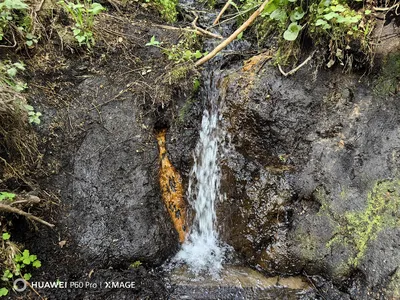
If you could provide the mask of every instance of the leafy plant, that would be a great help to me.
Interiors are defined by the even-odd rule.
[[[156,40],[155,36],[152,36],[152,37],[149,42],[144,45],[147,46],[157,46],[161,44],[160,42]]]
[[[363,7],[358,10],[354,2],[364,2],[361,0],[354,1],[344,0],[312,0],[308,1],[296,0],[271,0],[266,6],[261,14],[262,18],[256,27],[258,38],[262,40],[268,35],[277,31],[280,37],[280,47],[278,52],[282,53],[289,49],[289,55],[294,47],[292,43],[299,40],[300,33],[304,32],[304,34],[311,38],[315,44],[323,45],[329,47],[330,59],[329,67],[337,60],[342,62],[346,54],[351,50],[357,51],[361,50],[368,55],[370,50],[369,42],[369,37],[374,26],[371,9],[368,9],[368,3]],[[258,6],[259,0],[246,0],[242,6],[242,12]],[[357,45],[361,45],[356,49],[351,49],[352,41],[358,41]]]
[[[0,201],[7,200],[13,201],[13,199],[14,199],[16,195],[14,193],[4,192],[0,192]]]
[[[159,7],[159,10],[162,16],[166,21],[170,22],[174,22],[176,21],[177,13],[177,8],[178,0],[156,0]]]
[[[94,21],[94,17],[102,12],[105,8],[101,4],[97,3],[92,3],[91,0],[84,0],[83,4],[77,0],[77,3],[61,1],[58,2],[71,16],[75,23],[72,29],[75,38],[78,42],[80,46],[85,45],[89,48],[95,45],[95,41],[93,31]]]
[[[3,233],[2,235],[2,239],[4,240],[8,240],[10,238],[10,234],[6,232],[7,233]]]
[[[163,53],[167,55],[168,59],[178,63],[195,60],[200,58],[208,54],[208,52],[200,52],[200,50],[190,50],[191,43],[185,38],[179,41],[178,44],[170,46],[169,48],[165,47],[161,47],[162,43],[156,40],[155,36],[152,36],[151,40],[144,45],[149,46],[154,46],[162,49]]]
[[[0,297],[8,295],[9,291],[9,287],[13,284],[11,282],[17,277],[22,278],[25,280],[30,280],[32,276],[31,273],[27,272],[28,267],[39,268],[41,267],[41,262],[38,260],[36,255],[31,254],[29,250],[26,249],[21,252],[18,249],[15,244],[9,241],[10,237],[11,237],[9,233],[6,232],[2,234],[3,244],[1,251],[8,254],[7,256],[9,259],[5,262],[3,262],[4,269],[0,279],[7,285],[4,287],[0,288]]]
[[[27,87],[27,84],[17,79],[18,72],[25,70],[25,65],[21,62],[12,63],[8,60],[0,62],[0,85],[3,84],[7,85],[17,92],[19,93],[24,91]],[[40,117],[43,115],[39,112],[35,112],[33,107],[31,105],[27,105],[25,99],[23,100],[19,99],[14,105],[18,110],[22,110],[27,112],[29,123],[40,124]],[[15,198],[15,194],[0,192],[0,200],[7,199],[10,195],[14,195]]]
[[[35,112],[33,107],[30,105],[24,105],[24,107],[28,113],[29,123],[33,123],[39,125],[41,122],[40,117],[43,115],[39,112]]]
[[[0,41],[2,41],[6,32],[7,29],[12,22],[18,20],[19,18],[17,13],[22,11],[22,14],[25,14],[27,9],[28,9],[28,5],[22,1],[20,0],[5,0],[4,2],[0,3]]]
[[[27,87],[26,83],[24,83],[17,79],[16,77],[19,71],[21,71],[25,70],[25,65],[21,62],[12,63],[8,60],[4,60],[6,61],[0,62],[0,83],[6,84],[7,85],[14,89],[15,91],[20,92],[26,89]]]
[[[141,266],[143,264],[139,261],[137,261],[133,262],[130,266],[130,268],[137,268]]]

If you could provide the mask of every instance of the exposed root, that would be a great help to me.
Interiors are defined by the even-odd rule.
[[[285,73],[279,64],[278,65],[279,71],[280,71],[282,75],[286,77],[292,75],[309,62],[312,58],[315,52],[315,50],[310,56],[299,65],[293,69],[286,73],[286,71]]]

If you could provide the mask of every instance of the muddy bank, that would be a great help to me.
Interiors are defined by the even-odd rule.
[[[171,161],[179,170],[186,186],[192,158],[191,152],[195,145],[197,128],[203,103],[195,101],[193,87],[193,73],[187,66],[178,76],[172,72],[175,67],[158,48],[144,46],[154,36],[165,43],[176,44],[181,37],[181,31],[161,29],[157,24],[164,22],[152,12],[144,10],[138,14],[136,6],[121,14],[102,16],[97,26],[104,29],[103,34],[99,34],[96,48],[90,53],[80,52],[72,54],[66,46],[63,53],[57,41],[39,50],[33,58],[27,61],[29,68],[29,102],[43,114],[40,126],[36,127],[39,138],[39,147],[43,155],[42,165],[35,175],[35,180],[41,188],[52,193],[54,203],[49,208],[51,214],[42,217],[56,224],[55,230],[40,227],[37,231],[21,218],[17,220],[18,228],[12,234],[15,239],[40,258],[42,266],[33,276],[33,281],[87,281],[94,282],[117,281],[135,281],[134,288],[123,290],[108,290],[104,289],[80,290],[38,289],[40,295],[49,299],[128,299],[132,297],[156,299],[163,299],[168,295],[162,272],[153,270],[176,252],[179,246],[178,237],[162,201],[158,178],[159,166],[157,145],[155,134],[159,129],[167,128],[168,150]],[[109,27],[119,35],[107,33]],[[36,297],[32,291],[30,297]]]

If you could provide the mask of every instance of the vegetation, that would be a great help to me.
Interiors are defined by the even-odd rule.
[[[177,10],[178,0],[156,0],[156,4],[161,14],[166,21],[171,22],[171,23],[176,21],[177,15]]]
[[[11,241],[10,242],[11,235],[6,230],[5,225],[3,225],[2,232],[0,252],[1,281],[3,286],[0,289],[0,297],[8,295],[9,291],[12,287],[12,282],[19,277],[25,280],[30,280],[32,276],[28,269],[41,267],[41,262],[38,260],[36,255],[31,254],[29,250],[26,249],[21,251],[19,246]],[[0,192],[0,203],[12,203],[16,196],[14,193],[4,192]]]
[[[165,55],[167,55],[168,59],[177,63],[188,62],[188,61],[192,62],[195,60],[207,55],[208,52],[203,52],[203,53],[198,50],[192,50],[197,44],[197,35],[194,33],[189,33],[184,36],[177,44],[169,47],[163,47],[161,42],[157,41],[155,36],[152,36],[151,40],[145,46],[153,46],[157,47],[161,49]]]
[[[330,67],[337,61],[343,64],[351,64],[351,53],[361,51],[368,57],[371,52],[371,35],[374,24],[371,8],[361,0],[357,1],[339,0],[313,0],[309,1],[291,0],[272,0],[267,5],[261,14],[261,18],[255,26],[257,34],[260,44],[273,33],[274,35],[278,30],[279,56],[279,61],[285,61],[290,55],[295,54],[299,48],[301,37],[304,39],[308,37],[315,45],[326,47],[328,54],[328,62],[327,66]],[[248,11],[259,5],[260,1],[256,0],[246,0],[241,8],[242,11]]]
[[[16,46],[18,41],[24,41],[24,44],[29,47],[38,42],[38,37],[34,34],[31,17],[29,13],[30,7],[22,0],[6,0],[0,4],[0,43],[8,45],[12,45]]]
[[[75,23],[73,27],[71,28],[73,32],[75,38],[78,42],[80,46],[84,45],[90,48],[95,45],[95,41],[93,31],[94,21],[94,17],[105,9],[102,5],[98,3],[94,3],[90,0],[84,0],[83,4],[77,0],[77,3],[70,2],[62,0],[58,2],[69,14],[72,18]]]

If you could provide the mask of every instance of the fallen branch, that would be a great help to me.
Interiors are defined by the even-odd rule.
[[[21,203],[28,204],[37,204],[41,202],[40,198],[36,196],[30,195],[26,197],[21,197],[21,199],[13,202],[9,203],[10,206],[15,206],[17,204],[23,204]]]
[[[241,25],[235,32],[220,44],[212,51],[207,55],[202,58],[195,63],[195,66],[199,66],[203,64],[212,58],[216,55],[224,48],[234,40],[242,32],[253,23],[256,18],[263,10],[267,4],[268,4],[269,0],[265,0],[261,5],[249,18],[246,22]]]
[[[34,220],[45,225],[50,227],[54,227],[56,225],[47,222],[31,214],[14,207],[8,206],[10,205],[2,204],[0,202],[0,211],[11,213],[13,213],[21,215],[29,219]]]
[[[219,24],[218,23],[223,14],[228,8],[230,5],[232,0],[228,0],[227,2],[222,9],[218,15],[213,23],[213,25]]]
[[[191,12],[194,14],[195,18],[192,23],[192,26],[199,32],[205,35],[208,35],[214,38],[222,39],[224,38],[220,35],[215,34],[201,28],[196,25],[197,21],[199,17],[198,16],[195,12]]]
[[[278,65],[279,70],[283,76],[288,77],[286,76],[292,75],[296,72],[302,67],[306,64],[308,63],[308,62],[313,56],[315,52],[315,50],[311,55],[298,66],[293,69],[287,73],[283,71],[283,70],[279,64]]]

